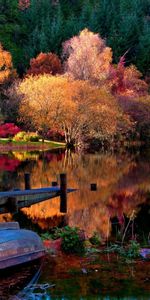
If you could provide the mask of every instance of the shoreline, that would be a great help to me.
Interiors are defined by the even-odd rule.
[[[12,151],[41,151],[63,148],[65,148],[65,143],[62,143],[50,141],[51,142],[44,142],[44,144],[39,142],[21,143],[1,143],[0,141],[0,152],[7,151],[5,152]]]

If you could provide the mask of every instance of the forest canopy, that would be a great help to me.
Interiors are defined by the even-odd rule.
[[[61,54],[62,50],[62,43],[76,35],[86,27],[91,31],[99,33],[101,37],[107,40],[107,45],[113,50],[113,62],[117,63],[122,55],[127,51],[126,64],[134,63],[144,75],[149,74],[150,64],[150,5],[149,0],[116,0],[118,1],[102,0],[99,1],[95,0],[60,0],[56,1],[52,0],[0,0],[1,13],[0,16],[0,38],[1,42],[6,49],[12,53],[14,65],[20,72],[28,67],[31,58],[35,58],[40,52],[46,53],[49,52]]]
[[[126,1],[122,0],[112,1],[80,0],[76,1],[62,0],[58,1],[40,0],[0,0],[2,11],[0,15],[0,36],[1,40],[0,53],[0,100],[1,122],[13,122],[27,130],[35,130],[46,136],[47,132],[52,129],[63,131],[67,143],[78,143],[92,139],[107,140],[138,138],[142,140],[149,140],[150,134],[150,101],[149,90],[150,74],[149,70],[150,66],[149,55],[150,51],[150,26],[148,1]]]

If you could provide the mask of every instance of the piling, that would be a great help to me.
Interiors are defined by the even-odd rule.
[[[58,185],[57,181],[52,181],[51,183],[52,187],[58,186]]]
[[[14,197],[9,197],[7,200],[6,206],[9,211],[9,212],[13,213],[17,213],[18,211],[18,202],[16,198]]]
[[[61,173],[63,174],[60,174],[60,212],[65,213],[67,212],[67,175],[65,173]]]
[[[30,177],[30,173],[25,173],[24,176],[25,190],[30,190],[31,188]]]
[[[92,190],[90,191],[96,191],[97,189],[97,184],[95,183],[91,183],[90,189]]]

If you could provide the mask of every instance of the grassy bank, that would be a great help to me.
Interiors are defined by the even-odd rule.
[[[45,150],[57,148],[61,148],[65,147],[65,143],[53,141],[45,140],[44,143],[41,141],[35,142],[15,141],[10,141],[10,139],[4,138],[0,138],[0,151],[5,150],[5,151],[16,150],[36,150],[43,149]]]

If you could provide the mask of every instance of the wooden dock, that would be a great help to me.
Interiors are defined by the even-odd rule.
[[[66,204],[67,200],[67,194],[71,192],[76,191],[76,189],[68,188],[67,189],[67,185],[66,174],[60,174],[60,187],[56,186],[35,189],[15,190],[0,192],[0,213],[5,213],[9,211],[12,212],[17,212],[17,210],[24,207],[28,207],[34,204],[50,199],[57,197],[60,197],[60,209],[63,204],[67,205]]]

